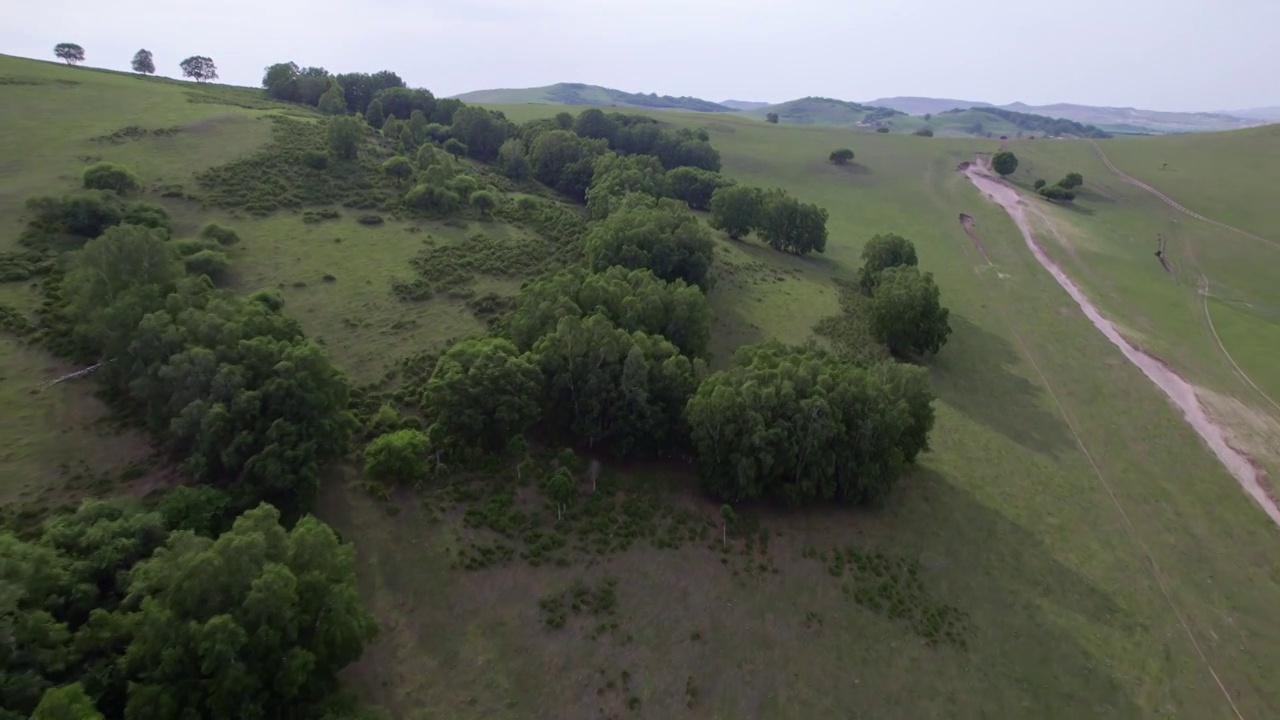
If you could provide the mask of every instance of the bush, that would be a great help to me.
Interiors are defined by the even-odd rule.
[[[427,477],[429,470],[426,455],[429,448],[428,438],[423,432],[411,429],[404,429],[378,436],[367,445],[364,452],[365,466],[365,475],[375,481],[388,485],[407,484]]]
[[[312,149],[304,152],[303,157],[303,164],[315,170],[323,170],[327,168],[329,163],[329,154],[320,150]]]
[[[381,215],[373,214],[365,214],[357,218],[357,222],[361,224],[370,226],[384,224],[384,219]]]
[[[406,207],[420,212],[439,215],[447,215],[457,211],[462,203],[459,195],[451,190],[431,184],[419,184],[407,192],[403,201]]]
[[[1036,179],[1033,184],[1033,188],[1037,191],[1046,186],[1046,181],[1042,179]]]
[[[886,134],[890,132],[890,129],[886,126],[881,126],[876,128],[876,133]]]
[[[472,192],[476,191],[479,186],[479,182],[475,177],[465,173],[461,173],[448,181],[448,187],[461,198],[469,198]]]
[[[444,142],[443,147],[445,151],[458,158],[466,156],[468,152],[467,146],[456,139],[451,138]]]
[[[153,203],[141,201],[136,201],[125,204],[121,224],[139,225],[161,231],[167,238],[171,232],[171,222],[167,211],[162,207]]]
[[[1075,199],[1075,194],[1073,190],[1057,185],[1053,185],[1039,188],[1038,193],[1047,200],[1070,202]]]
[[[216,241],[219,245],[228,246],[238,243],[240,239],[237,233],[233,230],[215,223],[209,223],[202,228],[199,234],[200,237]]]
[[[222,247],[215,242],[205,238],[193,238],[178,240],[172,244],[179,256],[184,258],[206,250],[218,252]]]
[[[413,163],[407,157],[401,156],[395,156],[383,162],[381,169],[384,174],[391,178],[398,184],[413,177],[414,173]]]
[[[470,205],[483,215],[488,216],[492,213],[498,203],[495,194],[487,190],[478,190],[471,193],[469,200]]]
[[[83,185],[84,189],[113,191],[121,195],[137,192],[141,187],[141,182],[137,175],[125,167],[108,162],[99,162],[85,168],[83,175]]]
[[[995,154],[992,159],[992,168],[1003,177],[1011,174],[1016,171],[1019,163],[1018,159],[1011,151],[1000,151]]]
[[[888,268],[902,266],[917,266],[919,261],[912,241],[895,234],[878,234],[868,241],[861,254],[863,265],[859,273],[859,285],[865,293],[871,294],[877,282],[879,274]]]
[[[1065,176],[1063,180],[1059,181],[1058,185],[1069,190],[1072,190],[1083,185],[1083,178],[1081,174],[1077,172],[1070,172]]]
[[[205,275],[215,282],[220,282],[225,276],[230,264],[228,258],[224,253],[214,250],[202,250],[184,258],[183,263],[188,273],[196,275]]]
[[[829,159],[832,163],[840,165],[846,164],[854,158],[854,153],[851,149],[843,148],[830,152]]]
[[[934,137],[934,131],[929,128],[922,128],[913,133],[914,135],[924,137]]]

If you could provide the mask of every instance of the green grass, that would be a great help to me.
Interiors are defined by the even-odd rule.
[[[730,177],[783,189],[830,210],[828,252],[808,259],[781,255],[755,241],[718,240],[713,349],[718,364],[738,345],[770,337],[803,342],[819,322],[842,311],[836,281],[852,279],[863,243],[878,232],[911,237],[952,312],[952,340],[927,366],[939,400],[932,448],[881,509],[739,510],[769,535],[767,550],[741,536],[720,549],[718,507],[695,492],[683,466],[607,467],[604,480],[642,521],[605,528],[638,535],[626,550],[562,550],[565,565],[520,561],[516,544],[466,520],[496,494],[492,488],[445,504],[437,487],[379,502],[363,491],[354,468],[332,467],[319,512],[358,547],[361,589],[383,632],[346,676],[351,686],[407,718],[540,717],[985,718],[1234,717],[1196,648],[1200,648],[1246,719],[1280,714],[1277,531],[1214,459],[1171,404],[1098,333],[1029,253],[1008,217],[977,193],[954,167],[997,142],[768,124],[738,116],[662,112],[663,122],[707,129]],[[1159,202],[1109,177],[1086,142],[1027,142],[1014,146],[1024,161],[1015,182],[1080,170],[1089,190],[1073,209],[1046,209],[1065,240],[1048,248],[1123,327],[1195,382],[1251,408],[1258,405],[1214,351],[1194,282],[1197,267],[1258,306],[1266,303],[1266,256],[1167,213]],[[233,286],[244,291],[282,285],[287,307],[354,377],[371,380],[397,358],[483,327],[458,297],[404,304],[389,293],[394,277],[410,277],[425,238],[463,246],[475,231],[517,244],[525,231],[493,223],[360,226],[353,212],[312,225],[285,211],[253,219],[168,199],[183,236],[212,219],[237,229],[243,241],[231,251]],[[270,139],[263,120],[225,122],[225,146],[176,148],[184,133],[113,144],[88,140],[127,126],[172,127],[223,115],[259,116],[270,111],[186,102],[189,87],[4,58],[0,76],[45,76],[46,85],[0,85],[0,140],[40,131],[39,143],[21,143],[20,165],[0,167],[1,229],[15,239],[23,198],[74,187],[83,154],[132,165],[147,182],[187,183],[198,171],[252,151]],[[93,428],[65,432],[22,392],[53,372],[41,352],[4,344],[5,409],[23,407],[22,423],[6,422],[0,441],[23,450],[4,459],[0,476],[55,479],[58,453],[94,454]],[[875,569],[833,573],[833,549],[852,547],[860,556],[879,550],[892,559],[882,567],[915,568],[919,583],[895,580],[907,617],[859,600],[859,587],[881,581]],[[564,628],[547,628],[538,600],[617,578],[616,603],[608,614],[566,612]],[[1266,361],[1265,337],[1246,307],[1213,305],[1215,325],[1239,363]],[[514,557],[475,571],[456,567],[459,550],[510,543]],[[927,641],[923,624],[943,606],[955,609],[964,643]],[[1173,230],[1178,255],[1182,276],[1166,277],[1151,256],[1154,232]],[[707,538],[658,547],[676,516],[707,528]],[[972,214],[994,268],[988,266],[957,222],[958,213]],[[471,289],[510,292],[518,279],[480,276]],[[560,106],[503,106],[515,120],[558,112]],[[15,98],[40,104],[52,121],[14,115]],[[858,154],[849,167],[829,164],[828,152],[847,145]],[[3,302],[28,303],[26,286],[4,285]],[[516,510],[537,512],[537,493],[519,491]],[[97,99],[103,110],[80,114],[77,91]],[[66,403],[80,402],[88,385],[65,383]]]

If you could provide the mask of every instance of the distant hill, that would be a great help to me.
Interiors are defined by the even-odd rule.
[[[883,98],[870,101],[866,104],[891,108],[912,115],[918,115],[933,114],[955,109],[966,109],[974,107],[991,107],[993,104],[982,102],[940,98],[916,97],[899,97]]]
[[[905,116],[905,113],[889,108],[880,107],[822,97],[806,97],[787,102],[744,110],[743,115],[764,119],[770,113],[778,113],[780,121],[785,123],[847,126],[862,125],[871,126],[897,116]]]
[[[737,110],[750,110],[768,106],[772,103],[765,102],[730,100],[723,100],[718,104]]]
[[[467,103],[494,104],[518,104],[543,103],[573,105],[616,106],[687,110],[705,112],[733,112],[735,108],[698,98],[636,93],[631,93],[611,88],[577,83],[559,83],[549,86],[533,88],[480,90],[453,96]]]
[[[954,109],[995,108],[1028,114],[1075,121],[1084,125],[1092,125],[1104,131],[1118,133],[1161,134],[1239,129],[1258,125],[1262,120],[1280,120],[1280,108],[1262,108],[1230,112],[1205,113],[1169,112],[1125,108],[1092,106],[1064,103],[1045,105],[1031,105],[1019,102],[1001,105],[984,102],[922,97],[895,97],[873,100],[867,104],[892,108],[914,115],[936,114]]]
[[[1220,114],[1241,118],[1274,122],[1280,122],[1280,106],[1272,106],[1229,111],[1222,111]]]
[[[937,136],[975,136],[984,137],[1034,135],[1104,138],[1111,136],[1100,128],[1054,117],[1018,112],[990,106],[951,109],[919,115],[909,114],[898,109],[821,97],[808,97],[777,104],[743,111],[744,115],[763,119],[772,113],[778,114],[780,123],[856,127],[871,131],[886,127],[890,133],[911,133],[927,129]]]
[[[970,116],[975,114],[988,116],[1012,125],[1018,131],[1042,134],[1054,137],[1071,136],[1089,138],[1108,138],[1110,134],[1093,125],[1085,125],[1072,120],[994,107],[976,107],[966,110],[952,110],[934,115],[934,119],[947,120],[947,116],[964,114]]]

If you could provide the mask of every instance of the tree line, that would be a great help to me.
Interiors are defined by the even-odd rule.
[[[200,83],[218,79],[216,64],[212,59],[206,56],[193,55],[178,63],[184,77],[189,77]],[[83,47],[75,43],[63,42],[54,46],[54,55],[69,65],[76,65],[86,60],[86,53]],[[144,75],[153,75],[156,71],[153,53],[145,48],[137,51],[131,61],[131,67],[134,71]]]

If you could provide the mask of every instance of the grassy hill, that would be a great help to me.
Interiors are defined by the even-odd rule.
[[[871,131],[884,128],[893,133],[912,133],[926,129],[939,136],[968,136],[983,137],[1046,134],[1091,137],[1107,137],[1106,132],[1072,122],[989,107],[944,110],[936,113],[925,112],[918,116],[897,109],[867,105],[828,98],[811,97],[744,111],[744,116],[764,119],[770,114],[777,114],[781,123],[855,127]]]
[[[652,112],[665,128],[704,130],[723,157],[725,174],[741,183],[781,188],[830,212],[827,252],[808,258],[775,252],[752,236],[739,243],[717,235],[711,292],[713,366],[722,367],[733,348],[767,339],[830,342],[818,329],[863,324],[861,299],[846,292],[870,236],[893,232],[912,239],[951,312],[952,338],[923,364],[937,398],[931,448],[884,502],[871,508],[742,506],[742,524],[722,541],[719,505],[702,494],[685,463],[604,464],[598,496],[621,499],[598,534],[570,514],[546,536],[567,534],[562,563],[531,563],[519,555],[541,538],[504,538],[486,523],[520,523],[539,491],[496,464],[489,479],[428,481],[376,497],[367,491],[357,459],[327,468],[317,512],[356,545],[361,596],[381,624],[381,635],[343,676],[344,685],[402,717],[869,718],[932,717],[1272,717],[1279,714],[1280,533],[1209,451],[1173,405],[1099,333],[1029,251],[1013,222],[955,169],[999,144],[981,138],[909,136],[907,115],[887,135],[792,120],[776,126],[739,114]],[[85,163],[107,160],[132,166],[184,238],[212,219],[238,231],[228,284],[239,293],[278,288],[288,312],[357,383],[404,377],[453,338],[486,332],[474,299],[515,293],[535,238],[529,229],[497,219],[387,219],[371,226],[341,203],[254,213],[216,205],[201,176],[277,150],[276,117],[317,123],[311,109],[266,102],[257,90],[183,83],[0,57],[0,146],[16,149],[0,160],[0,250],[13,251],[26,222],[25,198],[75,189]],[[1271,247],[1185,215],[1111,173],[1087,140],[1031,141],[1009,141],[1022,162],[1010,182],[1024,197],[1040,242],[1127,335],[1194,383],[1241,446],[1277,478],[1280,416],[1237,372],[1228,356],[1272,398],[1280,398],[1280,373],[1267,350],[1280,321],[1264,311],[1280,306]],[[180,475],[152,453],[145,436],[111,424],[88,379],[39,387],[73,369],[41,348],[0,333],[1,498],[10,512],[122,493],[145,495]],[[1195,210],[1267,237],[1279,224],[1265,197],[1280,139],[1260,130],[1212,137],[1116,139],[1102,143],[1113,162]],[[422,271],[463,265],[477,270],[456,287],[425,300],[400,299],[392,289]],[[1074,205],[1049,205],[1029,193],[1032,181],[1083,172],[1086,186]],[[0,304],[29,313],[43,300],[27,280],[0,284]],[[579,108],[521,100],[500,109],[517,122]],[[815,99],[809,113],[865,117],[876,109]],[[1174,276],[1151,257],[1156,231],[1169,236]],[[850,166],[828,163],[829,151],[847,145],[857,152]],[[929,641],[929,625],[946,621],[957,641]],[[1233,294],[1198,293],[1201,274]],[[975,244],[957,218],[970,215],[981,244]],[[471,570],[459,557],[490,557]]]
[[[470,103],[499,104],[548,103],[568,105],[586,105],[665,109],[677,109],[704,112],[731,112],[734,108],[697,98],[626,92],[615,89],[577,83],[558,83],[550,86],[534,88],[480,90],[457,95],[457,99]]]
[[[990,103],[942,98],[899,96],[900,97],[881,98],[867,102],[868,105],[892,108],[908,114],[915,115],[935,114],[954,109],[966,109],[974,107],[992,107]]]

